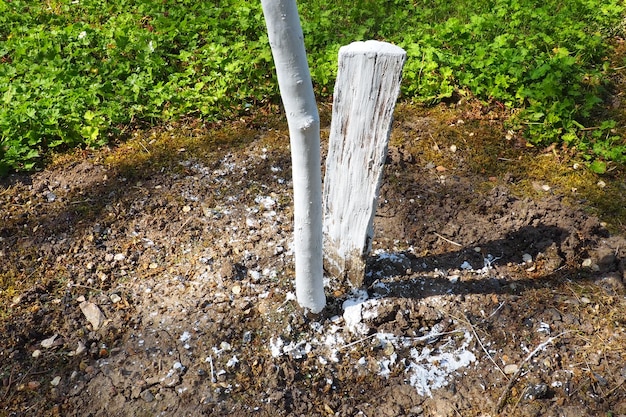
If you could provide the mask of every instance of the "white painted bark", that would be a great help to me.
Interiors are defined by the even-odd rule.
[[[322,239],[321,182],[320,123],[308,65],[301,26],[295,0],[261,0],[282,99],[287,116],[290,136],[294,198],[294,243],[296,286],[296,295],[299,305],[317,314],[325,307],[326,301],[323,284]]]
[[[368,41],[354,43],[340,48],[338,73],[335,87],[332,119],[324,184],[323,206],[324,248],[324,263],[327,272],[336,278],[347,280],[357,288],[363,284],[366,259],[370,251],[373,237],[373,224],[392,123],[394,107],[399,93],[402,70],[407,55],[403,49],[384,42]]]

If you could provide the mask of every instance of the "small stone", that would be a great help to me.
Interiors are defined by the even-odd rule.
[[[39,389],[39,388],[41,384],[39,381],[29,381],[27,385],[28,389],[33,391]]]
[[[185,370],[185,366],[181,363],[179,362],[175,362],[173,365],[173,369],[179,372],[183,372]]]
[[[608,382],[608,381],[606,378],[599,374],[594,372],[593,375],[599,385],[603,386],[607,386]]]
[[[144,390],[140,395],[143,400],[147,402],[151,402],[154,401],[155,398],[153,394],[150,390]]]
[[[106,254],[105,255],[105,262],[112,262],[114,259],[114,255],[109,253],[108,253]]]
[[[158,264],[153,262],[154,263],[150,263],[149,265],[149,269],[154,269],[158,268]]]
[[[77,349],[75,351],[75,355],[79,355],[86,351],[86,346],[81,340],[80,342],[79,340]]]
[[[522,255],[522,259],[524,263],[528,263],[532,262],[533,259],[531,255],[527,253],[526,253]]]
[[[79,306],[81,310],[85,316],[92,326],[94,330],[98,330],[104,321],[105,317],[101,310],[100,310],[98,306],[92,303],[84,301]]]
[[[450,146],[450,151],[454,153],[457,151],[457,146],[453,144],[453,145]]]
[[[504,367],[504,373],[507,375],[511,375],[515,374],[518,370],[519,368],[517,364],[509,364]]]
[[[592,265],[592,259],[590,258],[585,258],[582,263],[582,267],[591,267]]]
[[[59,385],[61,380],[61,378],[60,376],[56,376],[50,383],[51,385],[55,387]]]
[[[182,211],[185,213],[187,213],[191,211],[191,207],[188,205],[187,205],[183,207]]]
[[[38,350],[33,351],[32,356],[34,358],[38,358],[41,354],[42,353],[41,350],[37,349]]]
[[[584,304],[588,304],[592,301],[587,297],[581,297],[580,301]]]
[[[49,203],[50,201],[50,203],[55,201],[57,197],[53,192],[47,192],[45,195],[46,198]]]
[[[113,302],[115,304],[119,303],[122,299],[121,298],[118,294],[111,294],[109,298],[110,298],[111,302]]]
[[[481,247],[477,246],[473,248],[474,252],[479,253],[481,253],[482,249]]]
[[[417,416],[421,416],[422,415],[424,411],[423,407],[419,406],[414,406],[409,410],[410,414]]]
[[[122,253],[119,253],[115,254],[113,259],[116,261],[121,261],[125,259],[125,255]]]
[[[57,333],[49,338],[46,339],[41,342],[40,345],[44,348],[49,348],[53,346],[54,342],[58,335]]]
[[[22,298],[22,296],[20,295],[16,295],[18,296],[13,297],[11,306],[10,307],[12,308],[16,306],[21,302]]]
[[[88,270],[92,270],[94,267],[94,263],[92,262],[88,262],[86,266],[87,271]]]
[[[231,290],[233,294],[237,295],[241,293],[241,287],[238,285],[234,285]]]
[[[597,182],[597,186],[600,188],[604,188],[606,187],[606,183],[603,181],[601,180]]]

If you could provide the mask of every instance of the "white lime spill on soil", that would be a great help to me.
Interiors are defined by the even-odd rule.
[[[276,358],[286,354],[296,359],[314,354],[318,355],[318,361],[322,366],[332,362],[336,363],[343,360],[342,353],[352,349],[371,350],[362,348],[375,345],[381,353],[375,357],[368,354],[360,358],[353,366],[375,373],[381,377],[388,378],[393,374],[405,374],[405,381],[416,389],[419,395],[432,397],[432,391],[446,386],[451,379],[458,375],[458,371],[476,361],[476,357],[470,348],[473,338],[470,331],[462,327],[444,332],[436,325],[421,337],[402,337],[380,332],[369,334],[368,320],[376,318],[378,314],[378,307],[386,301],[382,298],[369,298],[366,290],[356,290],[343,304],[343,315],[334,317],[325,326],[318,322],[310,323],[311,333],[296,341],[286,341],[281,336],[270,338],[269,346],[272,356]],[[356,338],[353,342],[345,342]]]
[[[451,379],[460,375],[462,369],[477,361],[477,357],[471,349],[473,334],[461,324],[451,330],[445,331],[437,325],[425,330],[423,336],[415,337],[396,336],[388,333],[377,332],[372,334],[367,323],[378,316],[378,308],[387,301],[383,298],[370,298],[366,290],[354,290],[350,297],[343,302],[343,314],[332,318],[327,326],[315,321],[310,324],[312,331],[308,339],[287,342],[279,336],[270,340],[270,349],[273,357],[289,355],[296,359],[317,353],[319,364],[324,365],[342,360],[342,353],[350,349],[360,349],[368,343],[378,345],[383,354],[375,358],[362,356],[353,366],[375,373],[384,378],[389,378],[393,373],[405,375],[405,381],[416,389],[419,395],[432,397],[434,391],[447,385]],[[466,272],[484,275],[493,268],[493,263],[498,259],[487,254],[482,268],[476,269],[465,260],[459,267]],[[402,263],[406,256],[402,254],[390,253],[380,250],[375,253],[379,260],[388,258],[396,263]],[[441,296],[433,296],[427,301],[430,305],[445,302]],[[287,294],[287,300],[296,298],[291,294]],[[458,279],[458,275],[453,275],[452,283]],[[377,285],[386,285],[379,281]]]

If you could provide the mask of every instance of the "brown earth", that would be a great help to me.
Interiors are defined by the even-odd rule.
[[[504,127],[500,110],[473,103],[424,109],[402,104],[397,115],[375,224],[376,234],[364,291],[351,290],[344,282],[327,282],[328,307],[316,318],[304,314],[294,301],[290,165],[287,130],[271,115],[211,128],[194,123],[137,134],[119,147],[65,156],[40,173],[10,177],[0,185],[0,415],[13,416],[219,416],[626,416],[626,302],[624,284],[626,249],[623,227],[606,200],[623,200],[624,178],[618,171],[601,178],[575,166],[575,157],[562,150],[527,150],[524,141]],[[565,179],[579,182],[576,190]]]

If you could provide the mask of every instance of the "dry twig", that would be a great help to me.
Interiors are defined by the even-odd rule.
[[[506,401],[513,386],[521,374],[525,365],[538,353],[544,349],[548,345],[552,343],[557,339],[570,331],[566,331],[548,339],[540,344],[531,352],[528,355],[519,365],[517,370],[512,376],[500,397],[496,406],[496,414],[500,413]]]
[[[174,236],[177,236],[190,221],[192,220],[193,216],[189,216],[176,232],[175,231]]]
[[[483,344],[480,338],[474,328],[472,324],[468,321],[470,328],[472,331],[482,349],[487,356],[490,360],[502,374],[506,379],[506,375],[505,373],[501,368],[495,361],[489,353]]]
[[[445,241],[453,245],[460,247],[464,246],[458,243],[448,239],[441,235],[436,232],[433,232],[436,236]]]
[[[506,375],[499,365],[498,365],[489,353],[483,344],[474,327],[467,317],[463,314],[463,320],[460,320],[461,321],[465,322],[470,328],[477,340],[482,349],[487,356],[494,365],[502,374],[506,379]],[[458,321],[459,319],[455,317]],[[501,304],[500,308],[503,305]]]
[[[13,382],[13,378],[15,366],[13,366],[12,365],[10,374],[9,376],[6,390],[2,398],[3,400],[6,399],[10,391],[12,385],[14,381]]]

